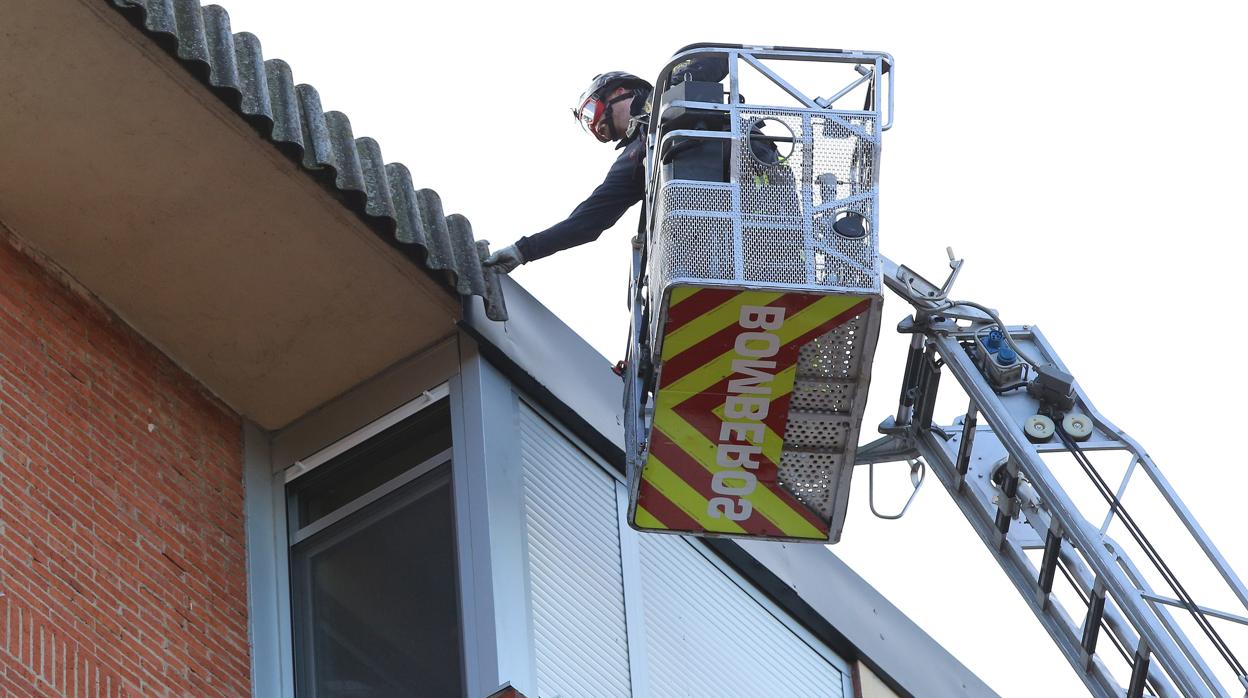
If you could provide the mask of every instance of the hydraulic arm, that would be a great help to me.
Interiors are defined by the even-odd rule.
[[[1233,696],[1248,688],[1242,645],[1237,652],[1231,638],[1243,637],[1248,621],[1248,591],[1148,454],[1136,441],[1099,414],[1036,326],[1005,326],[993,311],[977,304],[946,300],[951,282],[942,289],[884,258],[884,282],[916,310],[898,329],[912,338],[898,413],[880,425],[885,437],[858,449],[859,464],[921,458],[927,463],[1094,696]],[[943,375],[953,378],[969,398],[967,411],[950,425],[937,425],[932,415]],[[1178,565],[1161,552],[1184,541],[1204,555],[1201,564]],[[1054,590],[1066,583],[1079,608],[1064,609]],[[1096,493],[1077,507],[1074,493]],[[1213,598],[1230,605],[1217,608],[1201,600]],[[1100,503],[1100,517],[1090,519],[1093,502]]]

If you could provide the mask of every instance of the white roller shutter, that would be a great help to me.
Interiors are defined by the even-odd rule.
[[[648,698],[715,698],[767,696],[800,696],[804,698],[840,698],[851,680],[684,539],[669,535],[641,534],[639,540],[644,611]]]
[[[614,480],[528,406],[520,404],[521,455],[523,471],[528,544],[528,556],[539,698],[601,698],[630,695],[629,666]]]

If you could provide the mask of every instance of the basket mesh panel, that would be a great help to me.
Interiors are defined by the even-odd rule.
[[[813,379],[836,380],[850,379],[857,374],[857,365],[861,358],[862,342],[858,340],[864,333],[865,318],[860,315],[841,325],[831,332],[813,340],[805,346],[799,354],[797,373],[799,377],[809,377]]]
[[[847,451],[857,444],[848,443],[848,438],[855,432],[852,413],[862,372],[862,338],[867,318],[864,312],[830,332],[809,342],[799,352],[796,379],[791,397],[778,476],[779,482],[802,502],[826,518],[833,515],[836,475],[845,464]]]
[[[702,281],[785,284],[823,291],[880,292],[876,230],[879,139],[876,120],[872,115],[778,110],[740,110],[736,115],[733,153],[736,184],[674,180],[661,182],[651,260],[651,279],[655,288],[664,289],[677,279],[695,284]],[[794,135],[792,154],[780,161],[765,147],[750,147],[763,119],[783,123]],[[836,234],[831,226],[849,211],[864,218],[868,235],[857,240]],[[739,248],[744,252],[739,262],[723,252]]]
[[[800,501],[824,517],[831,517],[834,504],[834,484],[833,475],[841,465],[845,454],[835,453],[792,451],[786,449],[781,456],[779,482]]]
[[[790,409],[799,412],[847,412],[851,407],[854,387],[853,383],[839,382],[824,382],[805,379],[796,382],[790,401]]]
[[[665,212],[713,212],[728,213],[732,211],[732,192],[729,185],[705,183],[698,184],[674,182],[663,188],[661,206]]]

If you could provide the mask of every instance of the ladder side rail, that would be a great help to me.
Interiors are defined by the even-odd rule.
[[[1216,687],[1220,685],[1214,677],[1213,673],[1189,640],[1175,624],[1173,617],[1154,606],[1154,611],[1163,625],[1209,686]],[[1062,547],[1059,555],[1067,577],[1085,599],[1090,598],[1095,586],[1095,577],[1071,547],[1067,545]],[[1119,648],[1132,648],[1138,645],[1139,639],[1130,628],[1129,623],[1111,605],[1104,608],[1104,623],[1116,638]],[[1108,549],[1123,566],[1124,572],[1140,590],[1140,596],[1148,602],[1151,589],[1132,561],[1119,552],[1120,548],[1102,533],[1102,538]],[[1018,495],[1022,504],[1022,509],[1047,513],[1041,500],[1030,486],[1020,485]],[[1047,535],[1051,526],[1043,517],[1028,513],[1027,523],[1042,536]],[[1155,664],[1149,667],[1149,681],[1158,686],[1162,675]]]
[[[1089,416],[1119,438],[1139,461],[1140,465],[1212,563],[1248,612],[1248,589],[1232,568],[1152,459],[1138,442],[1099,413],[1076,381],[1075,388],[1076,394],[1085,407]],[[1030,329],[1033,340],[1049,357],[1056,358],[1056,353],[1040,331],[1033,327]]]
[[[1057,552],[1061,570],[1085,603],[1089,603],[1096,589],[1096,577],[1079,556],[1073,545],[1062,536],[1057,536],[1063,543]],[[1024,516],[1022,523],[1034,532],[1038,540],[1048,540],[1049,534],[1062,530],[1060,525],[1055,527],[1043,501],[1029,484],[1020,484],[1017,493]],[[1126,662],[1132,662],[1130,654],[1139,644],[1140,639],[1127,619],[1112,605],[1106,605],[1103,610],[1102,622]],[[1173,687],[1157,665],[1150,663],[1147,679],[1159,690],[1159,696],[1173,695]],[[1207,678],[1212,673],[1203,664],[1203,660],[1197,659],[1204,671],[1207,683],[1218,685]],[[1181,642],[1187,640],[1180,635]],[[1186,647],[1190,650],[1190,643],[1186,643]],[[1187,652],[1188,656],[1192,658],[1192,652]]]
[[[1186,635],[1178,625],[1175,618],[1168,608],[1164,608],[1153,599],[1156,595],[1146,578],[1132,560],[1122,552],[1121,547],[1109,537],[1105,537],[1107,549],[1114,555],[1124,572],[1139,589],[1141,598],[1149,603],[1162,624],[1209,686],[1220,686],[1211,669]],[[1204,612],[1198,609],[1190,609],[1183,605],[1177,606],[1189,612]]]
[[[990,499],[979,493],[959,476],[954,458],[950,457],[940,439],[924,425],[914,427],[910,440],[935,473],[965,517],[1072,667],[1084,669],[1078,673],[1092,695],[1098,698],[1121,698],[1123,690],[1098,658],[1086,665],[1075,622],[1058,602],[1051,597],[1042,601],[1036,593],[1038,573],[1023,549],[1002,536],[995,525],[995,508]]]
[[[1061,571],[1085,603],[1090,603],[1096,587],[1096,577],[1079,556],[1071,543],[1059,536],[1064,544],[1059,547],[1058,557]],[[1133,661],[1132,654],[1138,646],[1140,639],[1129,622],[1114,605],[1105,605],[1101,621],[1125,661],[1129,663]],[[1022,511],[1027,512],[1022,524],[1033,530],[1039,540],[1047,540],[1049,533],[1062,528],[1053,526],[1051,516],[1034,489],[1028,485],[1020,484],[1018,491]],[[1155,663],[1149,663],[1147,679],[1157,690],[1158,698],[1177,695],[1170,681]],[[1203,660],[1198,660],[1203,668],[1207,683],[1218,685],[1207,677],[1212,674],[1203,664]],[[1186,648],[1190,649],[1190,643],[1185,643]]]
[[[1141,464],[1152,473],[1156,473],[1161,482],[1154,481],[1175,511],[1189,526],[1189,530],[1215,567],[1235,592],[1237,597],[1243,598],[1243,586],[1207,536],[1195,521],[1169,485],[1161,475],[1159,470],[1144,453],[1140,445],[1093,410],[1089,399],[1076,384],[1077,395],[1084,404],[1083,409],[1098,422],[1102,428],[1116,435],[1122,439],[1120,443],[1107,442],[1097,445],[1098,449],[1103,448],[1126,451],[1138,458]],[[884,279],[887,286],[916,308],[920,317],[927,317],[936,312],[944,316],[991,322],[996,322],[990,315],[976,308],[961,306],[951,308],[944,304],[918,299],[902,281],[895,263],[881,255],[881,262],[884,269]],[[1030,327],[1009,328],[1015,336],[1023,330],[1039,349],[1046,354],[1046,359],[1051,360],[1064,370],[1064,366],[1052,348],[1039,332]],[[1147,615],[1139,614],[1139,609],[1142,605],[1160,619],[1164,618],[1153,600],[1147,598],[1142,591],[1132,600],[1131,607],[1126,609],[1138,617],[1147,619]],[[976,368],[960,350],[954,350],[969,366],[969,371],[964,371],[968,378],[972,376],[982,383],[983,381]],[[1178,649],[1188,655],[1191,647],[1188,639],[1179,632],[1177,641],[1183,646]],[[1080,528],[1072,531],[1080,535],[1073,537],[1077,540],[1088,535],[1086,530]],[[1036,452],[1060,450],[1050,447],[1033,448]],[[972,392],[956,370],[955,375],[967,390]],[[1089,563],[1095,563],[1097,567],[1104,568],[1103,561],[1090,559]],[[1240,676],[1240,681],[1248,688],[1248,677]],[[1203,665],[1203,660],[1193,661],[1194,667]],[[1204,666],[1205,671],[1197,673],[1204,673],[1206,679],[1211,672]],[[1219,683],[1217,689],[1222,695],[1225,690]],[[1061,484],[1055,481],[1049,484],[1056,486],[1060,490]],[[1017,434],[1013,434],[1013,441],[1018,442]],[[1111,516],[1116,512],[1111,503]],[[1204,610],[1199,608],[1195,611],[1204,614]],[[1008,414],[1001,410],[1005,416],[1008,424]],[[1187,610],[1187,604],[1179,606]],[[1163,656],[1158,658],[1165,662],[1166,658]],[[1151,630],[1155,632],[1158,628],[1153,626]],[[1113,597],[1118,598],[1119,594],[1113,593]],[[1174,654],[1163,650],[1163,654]],[[1147,625],[1140,629],[1149,630]],[[1090,548],[1100,553],[1100,549]],[[1070,503],[1066,502],[1068,512]],[[1175,501],[1170,501],[1172,495]]]
[[[940,429],[953,438],[942,438],[933,430],[915,422],[904,434],[904,441],[910,443],[927,438],[923,454],[938,454],[941,460],[927,462],[942,464],[953,473],[947,479],[939,477],[959,506],[964,498],[976,507],[993,538],[982,538],[988,548],[995,553],[997,547],[1010,545],[1024,573],[1012,578],[1020,593],[1057,644],[1070,643],[1070,651],[1060,648],[1091,690],[1093,681],[1114,684],[1098,655],[1086,655],[1080,642],[1080,629],[1040,581],[1040,574],[1025,555],[1026,550],[1044,548],[1051,532],[1060,532],[1061,526],[1053,526],[1050,515],[1032,487],[1020,482],[1017,493],[1025,516],[1002,537],[995,526],[994,496],[999,492],[982,477],[968,477],[974,470],[962,471],[973,454],[968,452],[963,461],[966,441],[958,442],[957,425]],[[1126,662],[1132,663],[1132,654],[1139,645],[1139,636],[1114,605],[1105,605],[1100,623]],[[1058,555],[1063,565],[1062,570],[1085,604],[1089,603],[1095,588],[1095,578],[1075,553],[1073,544],[1060,545]],[[978,455],[975,460],[994,462],[1006,452],[989,427],[983,427],[982,435],[971,443],[979,445],[968,449]],[[1156,688],[1158,698],[1178,696],[1169,680],[1157,665],[1150,662],[1146,679]],[[1064,632],[1056,632],[1043,614],[1054,616]],[[1084,675],[1096,671],[1104,672],[1109,678]],[[967,414],[977,413],[977,407],[972,401]],[[961,439],[968,435],[964,421]],[[903,430],[890,428],[886,432],[894,434]],[[998,557],[999,565],[1007,564]]]
[[[1113,606],[1107,605],[1104,609],[1103,624],[1109,631],[1117,649],[1122,653],[1125,661],[1132,661],[1130,654],[1139,644],[1139,637],[1135,633],[1129,621]],[[1069,545],[1063,545],[1060,553],[1061,569],[1067,578],[1087,602],[1095,586],[1095,576],[1088,568]],[[1178,695],[1160,667],[1155,663],[1150,663],[1148,670],[1148,680],[1159,692],[1157,697],[1162,698],[1169,695]]]
[[[1240,663],[1230,646],[1209,620],[1173,570],[1147,536],[1143,528],[1118,500],[1114,499],[1108,485],[1093,464],[1069,436],[1060,432],[1059,436],[1087,474],[1111,505],[1111,513],[1117,516],[1134,541],[1169,587],[1182,601],[1180,607],[1186,610],[1242,683],[1248,673]],[[1142,582],[1143,577],[1138,574],[1138,570],[1116,542],[1101,534],[1106,547],[1118,560],[1128,562]],[[1164,624],[1169,615],[1155,605],[1149,605]],[[1141,590],[1141,599],[1144,591],[1151,591],[1151,587],[1143,586]]]
[[[1204,692],[1203,681],[1161,625],[1151,607],[1120,572],[1115,561],[1098,541],[1096,529],[1084,519],[1032,445],[1027,441],[1009,413],[956,338],[938,330],[929,329],[927,335],[959,384],[979,406],[981,413],[1053,514],[1059,521],[1118,604],[1185,695],[1199,695]],[[1220,687],[1217,695],[1229,697]]]
[[[1117,518],[1133,536],[1153,565],[1180,598],[1172,605],[1187,610],[1234,672],[1239,682],[1248,688],[1248,674],[1225,640],[1207,619],[1209,615],[1184,588],[1177,576],[1162,559],[1145,534],[1142,527],[1122,508],[1120,499],[1110,498],[1109,520]],[[1168,496],[1157,479],[1153,479],[1154,484],[1205,554],[1207,558],[1238,598],[1243,599],[1243,588],[1237,577],[1195,519],[1171,488]],[[1113,433],[1121,443],[1120,449],[1132,455],[1132,468],[1137,463],[1163,480],[1160,470],[1137,442],[1102,416],[1076,382],[1074,391],[1082,403],[1081,409],[1094,420],[1101,429]],[[1128,571],[1141,585],[1141,597],[1148,601],[1147,594],[1155,595],[1134,563],[1122,550],[1121,546],[1104,536],[1105,526],[1100,530],[1109,550],[1121,561],[1132,568]],[[1009,327],[1009,332],[1014,335],[1025,334],[1050,359],[1066,370],[1055,352],[1036,328]],[[1153,603],[1153,610],[1167,627],[1173,629],[1172,619]],[[1176,639],[1182,645],[1188,641],[1181,633]],[[1085,450],[1072,442],[1067,447],[1077,450]]]

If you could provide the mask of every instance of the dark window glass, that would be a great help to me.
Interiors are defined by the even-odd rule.
[[[299,698],[453,697],[463,695],[450,457],[430,460],[450,447],[449,417],[443,400],[291,483],[288,491],[293,545],[290,554],[296,688]],[[320,518],[319,525],[303,528]]]
[[[293,483],[290,489],[292,508],[292,528],[297,529],[308,525],[451,447],[451,429],[448,400],[441,400],[345,453],[324,464]]]

